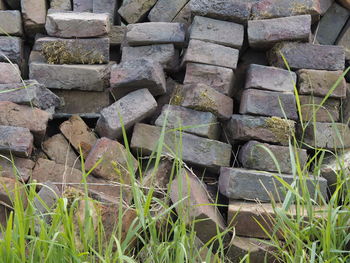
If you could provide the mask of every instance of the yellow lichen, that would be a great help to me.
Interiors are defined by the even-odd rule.
[[[278,141],[286,143],[293,134],[294,134],[295,130],[295,125],[294,121],[286,120],[283,119],[278,117],[271,117],[267,119],[265,123],[267,128],[273,133],[278,140]]]
[[[177,85],[174,90],[170,99],[170,100],[169,104],[177,106],[180,106],[182,103],[184,99],[182,93],[181,86]]]

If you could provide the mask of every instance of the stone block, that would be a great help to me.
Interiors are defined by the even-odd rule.
[[[156,4],[157,0],[127,0],[122,2],[122,4],[118,11],[119,15],[128,23],[130,24],[140,22],[146,15],[149,10]]]
[[[30,132],[28,128],[16,127],[0,125],[0,152],[3,154],[13,154],[20,157],[28,157],[31,155],[33,148],[33,136]]]
[[[23,44],[22,38],[16,37],[0,36],[0,62],[8,62],[9,59],[12,63],[17,64],[20,66],[22,65],[24,53]]]
[[[329,122],[338,122],[340,118],[340,100],[332,98],[328,98],[321,106],[321,104],[324,98],[311,96],[300,95],[299,97],[301,108],[301,113],[303,121]],[[315,113],[315,119],[313,118]]]
[[[44,32],[45,22],[46,22],[47,8],[47,1],[45,0],[21,0],[21,12],[23,20],[24,28],[26,32],[26,34],[34,35],[36,33]]]
[[[157,107],[157,103],[151,94],[147,89],[141,89],[130,93],[108,107],[101,111],[101,116],[98,121],[96,127],[96,132],[102,137],[107,137],[111,139],[114,139],[122,136],[122,129],[123,127],[127,130],[137,123],[151,116]]]
[[[51,10],[64,11],[72,11],[72,4],[70,0],[50,0],[50,8]]]
[[[336,42],[336,44],[343,47],[345,51],[346,62],[350,60],[350,21],[348,21],[338,38]]]
[[[111,27],[108,37],[109,35],[110,40],[110,44],[112,47],[115,46],[120,46],[124,41],[126,37],[126,26],[111,26]]]
[[[197,166],[209,169],[210,171],[217,172],[221,166],[229,166],[231,157],[231,145],[185,133],[181,134],[181,143],[180,140],[180,133],[167,131],[164,137],[164,145],[168,146],[162,148],[163,154],[173,154],[173,152],[181,151],[183,161],[191,164]],[[150,154],[157,150],[158,143],[162,132],[162,127],[158,127],[145,124],[137,123],[134,129],[131,142],[131,148],[136,151],[138,151],[143,154]],[[184,145],[183,149],[179,149],[179,145]]]
[[[189,1],[190,0],[176,0],[172,1],[164,0],[158,0],[150,12],[148,16],[149,21],[154,22],[172,22],[173,20],[176,16],[184,7]]]
[[[192,16],[191,9],[190,4],[191,6],[191,1],[189,1],[181,10],[175,17],[172,21],[173,22],[181,23],[185,25],[186,28],[189,28],[191,24],[192,20]]]
[[[0,35],[22,36],[23,32],[22,23],[22,19],[21,14],[19,11],[15,10],[11,11],[9,10],[7,11],[0,11]]]
[[[16,179],[22,182],[27,182],[29,179],[32,173],[32,168],[33,170],[35,164],[32,160],[9,155],[4,155],[0,157],[0,177],[5,177],[9,178]]]
[[[119,1],[117,0],[97,0],[99,1],[93,0],[93,13],[108,13],[110,16],[111,25],[113,25],[115,21],[117,10],[118,5]]]
[[[12,64],[8,63],[0,62],[0,73],[1,71],[0,80],[0,85],[3,84],[17,83],[21,83],[21,72],[17,64]],[[0,15],[1,17],[1,13]]]
[[[92,12],[93,10],[93,0],[72,0],[73,6],[73,11],[76,12]]]

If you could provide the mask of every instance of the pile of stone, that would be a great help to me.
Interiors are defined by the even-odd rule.
[[[349,1],[317,0],[157,0],[51,0],[48,7],[45,0],[0,0],[0,48],[0,166],[0,183],[13,190],[18,180],[23,183],[37,181],[39,194],[49,206],[54,205],[58,196],[81,191],[83,174],[93,170],[87,178],[90,196],[101,202],[106,224],[110,224],[121,197],[127,209],[133,202],[130,187],[133,182],[129,172],[144,174],[137,178],[141,188],[155,187],[162,190],[156,194],[163,198],[169,182],[174,158],[182,157],[183,169],[173,181],[169,193],[172,202],[177,203],[185,194],[191,197],[176,208],[178,215],[190,222],[199,219],[195,226],[200,242],[207,243],[220,230],[234,225],[236,234],[226,254],[234,263],[250,251],[252,262],[260,262],[271,248],[256,239],[269,238],[257,222],[283,240],[284,235],[273,227],[273,203],[281,204],[287,195],[285,189],[281,186],[280,179],[290,184],[296,181],[294,159],[302,166],[308,162],[308,152],[315,148],[324,148],[332,151],[350,147],[349,117],[350,113],[349,88],[343,73],[350,60]],[[317,202],[320,198],[327,199],[327,188],[336,182],[335,170],[340,169],[330,157],[320,174],[307,177],[308,192]],[[140,167],[138,158],[149,158],[152,152],[161,151],[164,156],[158,169]],[[12,204],[5,191],[0,185],[0,200],[9,206],[0,205],[1,211],[7,211]],[[127,229],[136,216],[135,210],[128,209],[123,223]],[[229,199],[228,211],[209,204],[213,203],[226,204]],[[131,154],[126,150],[125,138],[130,140]],[[38,210],[46,214],[46,208],[37,204]],[[12,168],[11,159],[16,164],[17,172]],[[294,147],[296,133],[299,147]],[[158,147],[160,138],[165,146]]]

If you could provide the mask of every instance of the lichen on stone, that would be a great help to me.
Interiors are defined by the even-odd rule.
[[[169,105],[170,103],[170,105],[181,106],[182,103],[184,99],[182,93],[181,87],[178,85],[177,85],[174,90],[170,99]]]
[[[267,118],[265,124],[267,129],[268,129],[274,134],[278,141],[286,143],[289,139],[295,132],[295,125],[294,121],[289,120],[285,120],[281,118],[277,117],[269,117],[271,118]]]

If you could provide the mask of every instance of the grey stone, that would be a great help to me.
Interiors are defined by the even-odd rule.
[[[26,158],[22,158],[11,155],[4,155],[0,157],[0,177],[5,177],[9,178],[16,179],[22,182],[26,182],[28,181],[30,177],[35,164],[36,163],[31,160]]]
[[[3,154],[13,154],[20,157],[28,157],[31,155],[33,148],[33,136],[30,132],[28,128],[17,127],[7,126],[0,125],[0,152]]]
[[[12,11],[8,10],[9,11],[0,11],[0,35],[5,35],[22,36],[23,32],[22,23],[21,13],[19,11],[15,10]]]
[[[63,11],[72,11],[72,4],[70,0],[50,0],[50,7],[52,10]]]
[[[305,121],[328,122],[338,122],[340,118],[340,100],[332,98],[328,98],[322,105],[324,98],[311,96],[299,95],[299,98],[301,109],[302,120]],[[313,118],[315,114],[315,119]]]
[[[192,20],[191,18],[192,15],[190,5],[191,5],[191,1],[189,1],[181,10],[175,17],[172,21],[173,22],[181,23],[185,25],[186,28],[189,28],[191,24]]]
[[[143,120],[148,117],[150,117],[157,107],[157,103],[151,94],[147,89],[141,89],[130,93],[116,102],[101,111],[101,116],[98,121],[96,127],[96,131],[101,137],[103,136],[111,139],[115,139],[121,136],[123,126],[127,130],[133,126],[134,124]]]
[[[27,35],[28,34],[34,35],[35,33],[39,33],[44,31],[45,21],[46,23],[47,7],[47,1],[45,0],[21,0],[21,10],[23,21],[24,27]]]
[[[132,23],[136,23],[143,19],[147,12],[154,6],[157,1],[158,0],[124,0],[122,4],[118,11],[118,12],[123,19],[130,24]]]
[[[94,0],[93,3],[93,13],[108,13],[110,16],[110,20],[112,25],[113,25],[116,17],[117,10],[118,0]]]
[[[0,80],[0,85],[2,84],[19,83],[22,81],[21,77],[21,73],[19,68],[17,64],[15,64],[0,62],[0,73],[1,71]]]
[[[172,22],[173,20],[176,16],[183,8],[189,1],[190,0],[176,0],[172,1],[164,0],[158,0],[150,12],[148,16],[148,19],[152,22]]]
[[[350,19],[345,26],[342,32],[339,36],[336,42],[337,45],[344,47],[345,51],[345,56],[347,61],[349,61],[350,59]]]
[[[73,11],[76,12],[92,12],[93,10],[93,0],[72,0],[73,4]]]
[[[110,32],[109,31],[110,45],[113,46],[121,46],[124,41],[126,37],[126,30],[127,32],[126,26],[112,26]]]
[[[346,95],[347,95],[345,99],[342,100],[341,105],[341,122],[346,124],[349,125],[350,123],[350,89],[350,85],[349,83],[347,84]]]
[[[51,218],[50,213],[54,212],[52,210],[56,204],[56,203],[60,197],[61,193],[57,186],[50,182],[45,182],[41,187],[40,191],[38,192],[33,201],[33,205],[35,208],[37,213],[44,218],[47,223],[49,223]]]
[[[9,60],[13,63],[17,64],[20,66],[22,65],[23,57],[24,56],[23,43],[22,39],[18,37],[14,37],[0,36],[0,62],[10,62],[7,60]]]

